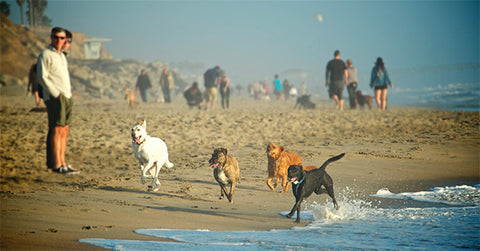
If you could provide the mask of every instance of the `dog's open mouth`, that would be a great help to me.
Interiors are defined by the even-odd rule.
[[[295,182],[297,179],[297,177],[292,177],[290,178],[289,179],[290,182]]]
[[[210,164],[210,167],[215,168],[220,164],[217,163],[214,163]]]
[[[132,141],[137,144],[140,145],[141,144],[140,137],[136,137],[132,135]]]

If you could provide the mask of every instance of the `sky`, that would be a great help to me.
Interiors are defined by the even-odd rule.
[[[332,59],[335,50],[340,50],[342,60],[351,59],[356,67],[361,79],[365,82],[377,57],[381,56],[390,72],[454,65],[478,64],[480,60],[479,1],[248,1],[202,1],[190,0],[166,1],[140,0],[136,1],[118,0],[62,0],[49,0],[45,15],[52,19],[52,26],[61,26],[76,32],[84,32],[86,36],[113,39],[103,44],[106,51],[119,59],[134,59],[144,61],[161,61],[175,66],[185,62],[197,66],[194,70],[199,76],[208,68],[218,65],[225,70],[233,83],[247,84],[257,80],[271,81],[276,73],[282,78],[290,77],[292,82],[299,85],[303,79],[310,85],[324,86],[325,80],[325,68],[328,61]],[[15,0],[8,0],[11,11],[10,17],[13,23],[20,24],[20,12]],[[322,21],[317,20],[316,15],[321,15]],[[391,74],[392,80],[395,84],[395,76]]]

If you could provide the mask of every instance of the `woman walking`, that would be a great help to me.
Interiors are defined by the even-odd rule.
[[[375,98],[379,111],[384,111],[387,106],[387,96],[388,84],[393,90],[393,85],[390,80],[388,73],[384,65],[382,57],[378,57],[374,67],[373,67],[371,76],[370,87],[375,89]]]

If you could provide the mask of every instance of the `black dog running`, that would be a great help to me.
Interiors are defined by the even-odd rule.
[[[292,183],[292,190],[296,200],[295,204],[290,213],[285,217],[291,218],[297,210],[297,216],[296,223],[300,222],[300,214],[301,202],[308,197],[314,192],[317,194],[326,193],[332,198],[335,207],[338,211],[339,207],[334,196],[333,182],[332,178],[327,174],[325,170],[326,166],[330,163],[339,160],[346,154],[344,153],[339,155],[331,158],[326,161],[322,166],[317,169],[314,169],[310,171],[304,171],[301,165],[291,165],[288,170],[288,178]],[[322,186],[326,188],[322,190]]]

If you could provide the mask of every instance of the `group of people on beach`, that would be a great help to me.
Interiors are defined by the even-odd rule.
[[[343,110],[343,92],[345,85],[347,88],[349,96],[350,108],[356,108],[356,93],[355,91],[358,85],[357,71],[353,64],[352,60],[348,59],[346,63],[340,59],[340,51],[336,50],[334,53],[334,58],[327,63],[325,80],[326,84],[325,84],[329,89],[329,97],[334,100],[336,105],[335,108],[341,111]],[[388,86],[393,89],[393,85],[390,79],[381,57],[378,57],[372,70],[371,74],[370,87],[375,90],[375,98],[378,108],[378,110],[383,111],[387,108],[387,94]]]
[[[335,109],[342,111],[344,107],[343,92],[346,86],[348,92],[350,108],[357,109],[357,89],[358,85],[357,70],[350,58],[346,63],[340,58],[340,50],[334,51],[334,58],[327,63],[325,79],[325,85],[328,89],[329,97],[335,101]],[[250,95],[256,99],[270,99],[271,92],[276,100],[284,101],[291,97],[296,97],[299,93],[295,86],[290,84],[287,79],[282,81],[277,73],[272,84],[272,92],[265,81],[255,82],[248,87]],[[378,57],[373,68],[371,73],[370,88],[374,89],[375,98],[379,111],[387,110],[387,95],[388,87],[393,88],[392,84],[382,58]],[[305,80],[300,88],[300,96],[307,95]]]
[[[325,84],[328,89],[329,97],[335,101],[335,109],[343,111],[344,107],[343,92],[346,86],[349,97],[350,108],[353,109],[357,108],[357,89],[358,85],[357,70],[350,58],[346,63],[340,58],[340,50],[334,51],[334,58],[328,62],[326,67]],[[205,91],[203,95],[196,81],[184,92],[184,96],[189,106],[207,109],[209,107],[214,110],[217,98],[217,92],[220,91],[222,109],[229,108],[230,102],[230,80],[219,66],[212,67],[203,74]],[[290,84],[287,79],[281,80],[278,74],[275,74],[271,90],[265,81],[256,82],[248,87],[249,93],[256,99],[270,99],[270,92],[274,96],[276,100],[285,101],[291,98],[295,98],[299,92],[295,86]],[[393,88],[392,84],[382,58],[378,57],[372,70],[370,83],[370,87],[374,90],[378,110],[382,111],[387,108],[387,95],[388,87]],[[160,79],[160,83],[166,104],[171,102],[170,92],[174,85],[174,80],[168,69],[164,69]],[[138,77],[136,88],[136,93],[140,93],[143,101],[147,103],[147,89],[151,88],[150,80],[144,69]],[[307,95],[305,81],[303,81],[300,90],[300,95]]]
[[[198,86],[198,82],[194,82],[191,87],[184,92],[184,96],[187,100],[187,104],[191,107],[195,107],[207,109],[209,107],[214,111],[217,98],[217,93],[220,92],[222,109],[228,109],[230,105],[230,93],[231,95],[230,80],[224,71],[218,66],[214,67],[206,70],[207,71],[203,74],[204,80],[204,85],[205,89],[204,96]],[[202,101],[205,100],[205,103]]]
[[[219,90],[221,97],[221,102],[222,108],[229,108],[230,102],[230,80],[227,76],[224,70],[221,70],[220,66],[216,66],[203,73],[205,90],[203,95],[200,89],[197,82],[195,82],[187,89],[183,93],[188,105],[191,107],[195,107],[207,109],[209,106],[213,111],[217,98],[217,93]],[[165,103],[171,103],[171,91],[174,86],[174,79],[168,69],[164,69],[160,78],[160,86],[161,86]],[[148,91],[152,86],[149,77],[145,70],[142,70],[140,75],[138,76],[136,86],[136,94],[139,93],[144,103],[148,101]]]
[[[175,84],[174,78],[172,74],[167,67],[162,72],[160,78],[159,84],[161,88],[163,94],[164,102],[169,104],[171,101],[171,92],[174,88]],[[148,102],[148,90],[152,87],[150,79],[145,69],[142,69],[140,74],[137,78],[137,81],[135,87],[135,93],[137,96],[139,93],[143,102]]]

